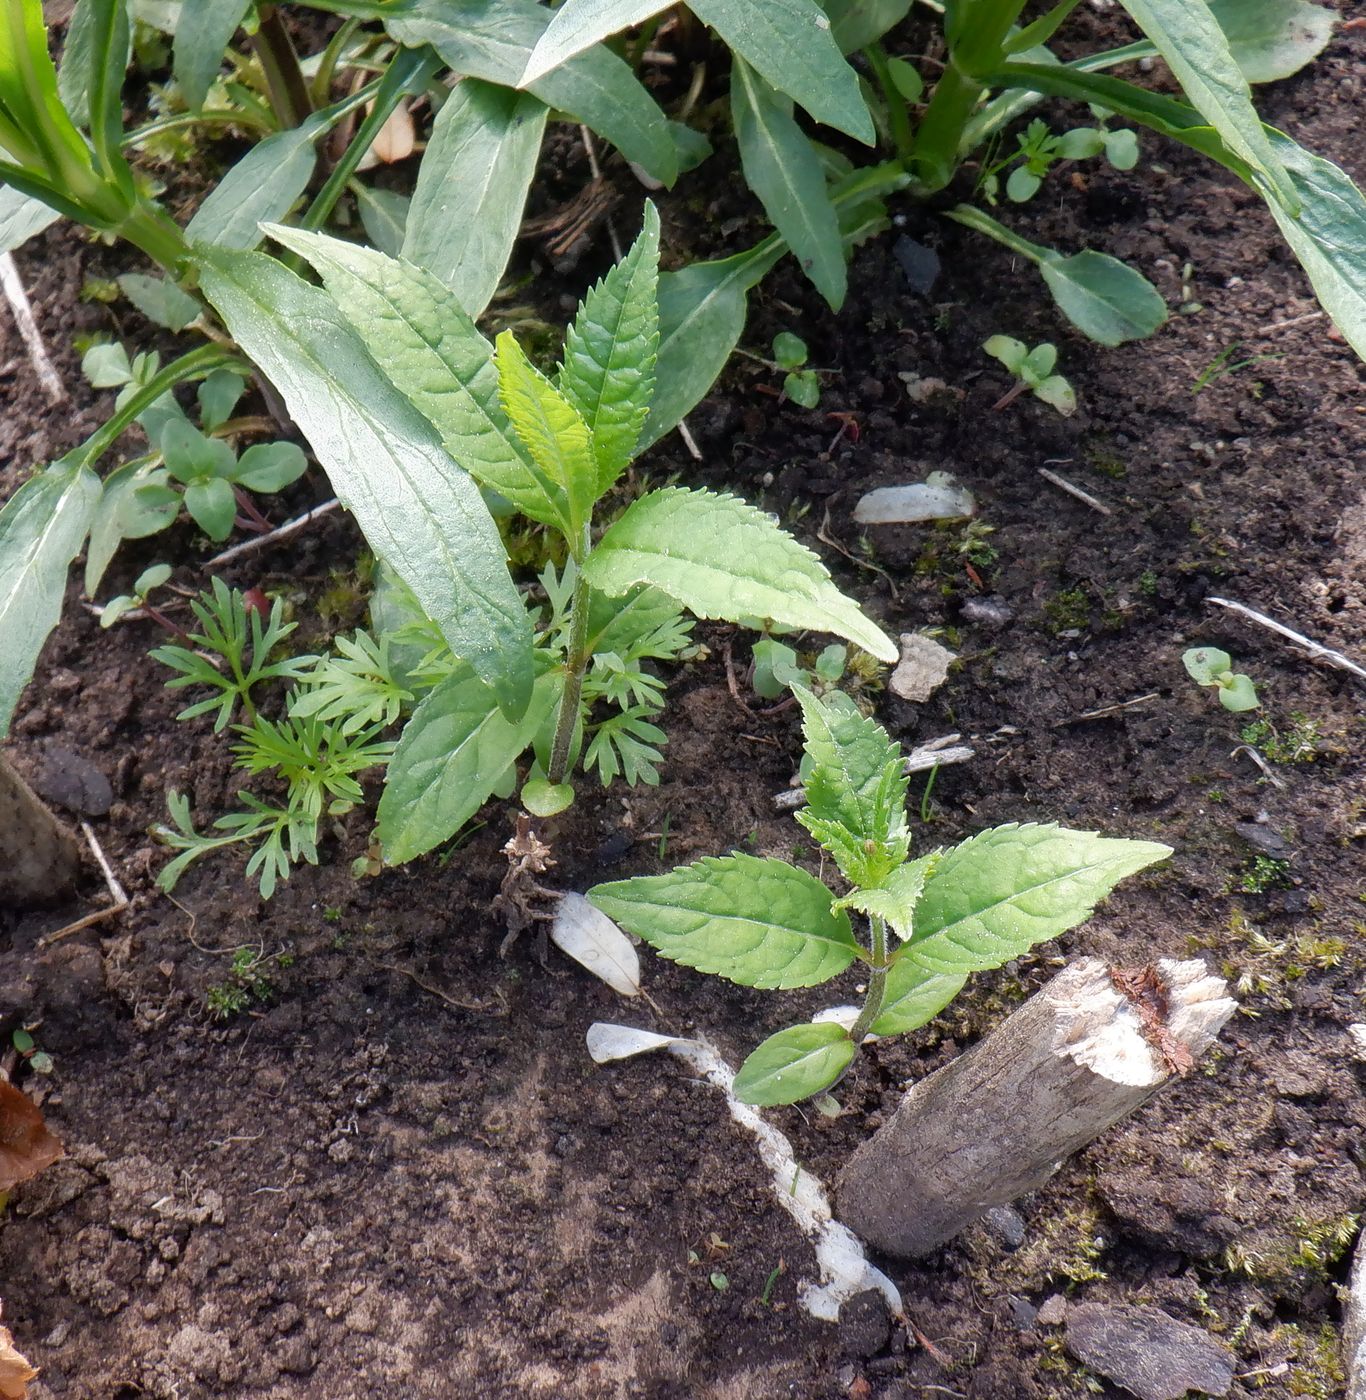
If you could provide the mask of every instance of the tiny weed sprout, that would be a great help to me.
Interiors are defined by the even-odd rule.
[[[1229,654],[1216,648],[1198,647],[1183,652],[1182,660],[1187,673],[1198,685],[1217,689],[1221,705],[1231,712],[1243,712],[1257,708],[1260,703],[1253,683],[1248,675],[1232,671],[1233,662]]]
[[[995,204],[999,193],[1001,172],[1009,168],[1005,191],[1011,203],[1025,203],[1034,196],[1053,167],[1060,162],[1085,160],[1104,154],[1110,167],[1123,171],[1132,169],[1138,164],[1139,152],[1137,134],[1130,129],[1110,130],[1104,125],[1105,110],[1092,106],[1092,113],[1103,123],[1098,127],[1078,127],[1056,136],[1044,121],[1035,118],[1017,136],[1018,150],[988,166],[979,178],[979,188],[989,204]]]
[[[982,348],[1001,363],[1018,382],[994,407],[1002,409],[1027,390],[1064,416],[1070,416],[1076,411],[1076,399],[1071,384],[1062,375],[1053,373],[1057,358],[1056,346],[1046,342],[1029,349],[1024,343],[1012,337],[998,334],[988,338]]]
[[[784,331],[774,337],[772,348],[774,362],[779,369],[786,371],[782,389],[788,399],[806,409],[816,409],[820,396],[820,385],[816,371],[807,367],[809,353],[806,342],[792,332]]]
[[[823,984],[858,963],[868,986],[862,1008],[779,1031],[756,1048],[735,1076],[735,1093],[741,1101],[760,1106],[786,1104],[826,1093],[846,1072],[866,1035],[889,1036],[919,1028],[952,1001],[972,972],[998,967],[1083,921],[1120,880],[1172,854],[1168,846],[1043,825],[1011,824],[989,829],[957,845],[912,859],[905,802],[908,782],[900,748],[846,696],[835,692],[824,699],[797,687],[805,734],[804,786],[807,805],[796,818],[832,859],[848,888],[838,895],[810,873],[780,859],[741,854],[705,859],[663,875],[597,885],[586,895],[591,903],[671,960],[755,988],[793,989]]]
[[[148,607],[149,596],[168,581],[172,573],[171,566],[161,563],[151,566],[142,572],[134,582],[132,593],[127,595],[117,595],[102,607],[99,620],[101,628],[111,627],[123,616],[132,610]]]

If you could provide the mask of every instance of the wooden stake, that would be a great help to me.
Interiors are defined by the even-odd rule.
[[[55,903],[71,890],[80,867],[80,849],[73,833],[62,824],[0,753],[0,903],[24,909]]]
[[[1236,1006],[1223,979],[1209,974],[1203,962],[1163,960],[1151,968],[1119,971],[1088,957],[1065,969],[977,1046],[913,1087],[894,1115],[847,1163],[838,1181],[839,1216],[870,1245],[899,1257],[920,1257],[943,1244],[992,1207],[1003,1205],[1042,1185],[1063,1160],[1142,1105],[1175,1074],[1186,1072],[1213,1040]]]
[[[1360,1235],[1356,1245],[1350,1273],[1348,1289],[1343,1300],[1342,1346],[1347,1374],[1346,1400],[1366,1400],[1366,1242],[1366,1235]]]

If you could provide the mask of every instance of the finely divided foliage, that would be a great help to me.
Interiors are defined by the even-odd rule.
[[[768,1038],[750,1055],[735,1078],[736,1096],[757,1106],[790,1103],[826,1091],[843,1075],[865,1034],[894,1035],[922,1026],[955,997],[969,973],[1001,965],[1084,920],[1119,880],[1169,855],[1171,848],[1155,843],[1108,838],[1049,825],[1011,824],[988,830],[951,849],[909,860],[901,754],[883,730],[838,693],[825,701],[798,687],[806,740],[805,809],[798,818],[831,855],[854,888],[839,898],[809,873],[780,860],[739,854],[705,859],[662,876],[641,877],[597,886],[587,893],[592,903],[672,960],[758,988],[810,986],[831,979],[859,959],[868,987],[864,1005],[851,1029],[828,1021],[793,1026]],[[867,942],[855,940],[847,909],[868,916]],[[903,942],[893,949],[885,935],[889,924]]]

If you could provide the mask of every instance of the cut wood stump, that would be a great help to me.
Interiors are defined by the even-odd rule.
[[[0,753],[0,904],[13,908],[25,909],[54,903],[70,892],[80,867],[80,847],[73,833],[57,819]]]
[[[872,1246],[898,1257],[919,1257],[937,1248],[993,1207],[1004,1205],[1041,1185],[1067,1157],[1137,1109],[1174,1076],[1188,1072],[1236,1008],[1223,979],[1210,974],[1202,962],[1165,960],[1141,969],[1112,969],[1098,959],[1084,959],[1066,968],[982,1042],[912,1088],[892,1118],[852,1156],[838,1179],[839,1217]]]

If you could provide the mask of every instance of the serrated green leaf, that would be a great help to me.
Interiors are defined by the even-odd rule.
[[[649,583],[673,597],[698,616],[740,622],[747,618],[767,618],[786,626],[831,632],[855,643],[885,662],[897,660],[898,647],[836,588],[821,560],[758,510],[733,496],[669,487],[637,499],[609,529],[583,566],[586,579],[608,595],[620,595],[637,583]]]
[[[1298,213],[1298,200],[1288,175],[1253,106],[1247,82],[1231,52],[1225,34],[1204,0],[1124,0],[1124,7],[1161,54],[1188,99],[1216,131],[1230,150],[1258,172],[1269,194],[1293,215]]]
[[[812,763],[804,785],[810,815],[839,823],[860,843],[870,842],[894,854],[893,866],[904,860],[907,842],[904,802],[909,779],[904,775],[901,750],[875,721],[862,715],[850,697],[835,690],[823,701],[803,687],[793,691],[802,709],[805,750]]]
[[[391,34],[406,45],[431,44],[450,67],[464,75],[515,89],[535,48],[552,17],[550,10],[530,0],[463,0],[456,6],[445,0],[409,0],[400,10],[386,11],[383,17]],[[565,112],[584,123],[663,184],[672,184],[677,174],[677,158],[666,117],[625,62],[599,44],[583,52],[528,85],[527,90],[551,108]]]
[[[838,1080],[854,1057],[857,1048],[844,1028],[834,1023],[824,1022],[791,1027],[767,1038],[744,1061],[733,1082],[733,1092],[740,1102],[761,1107],[793,1104],[828,1089]]]
[[[588,425],[598,465],[598,495],[605,493],[633,458],[653,395],[659,335],[657,294],[659,235],[659,218],[653,203],[646,203],[641,234],[622,260],[587,295],[566,335],[563,363],[557,378],[558,387]]]
[[[1331,39],[1336,14],[1326,7],[1301,0],[1210,0],[1210,9],[1224,33],[1232,53],[1245,78],[1252,84],[1276,81],[1293,75],[1319,55]]]
[[[540,371],[533,366],[509,330],[498,335],[495,353],[501,403],[520,442],[540,471],[563,491],[567,503],[568,541],[576,557],[598,493],[598,466],[588,428],[579,412]]]
[[[1110,838],[1051,825],[1010,824],[985,831],[940,855],[917,905],[914,938],[900,953],[932,973],[958,974],[998,967],[1038,943],[1056,937],[1086,919],[1097,904],[1122,879],[1170,855],[1171,848],[1157,843]]]
[[[518,86],[525,87],[576,55],[618,32],[638,25],[669,7],[672,0],[567,0],[554,11],[554,16],[529,57]]]
[[[101,497],[101,481],[90,469],[60,462],[46,468],[25,482],[0,510],[0,650],[5,658],[0,666],[0,738],[6,737],[19,697],[31,677],[44,643],[60,616],[69,567],[84,542]]]
[[[739,57],[733,59],[730,88],[732,117],[746,181],[797,258],[803,270],[835,311],[841,307],[847,290],[845,251],[819,156],[792,116],[792,98],[779,93]]]
[[[870,1029],[875,1035],[888,1036],[909,1032],[925,1024],[952,1002],[967,980],[967,974],[930,974],[907,958],[896,961],[889,970],[885,986],[883,1007]]]
[[[815,877],[780,860],[737,854],[705,859],[663,875],[597,885],[586,894],[590,901],[624,928],[647,941],[665,958],[760,989],[817,986],[843,971],[860,954],[846,914],[831,909],[831,892]]]
[[[909,940],[913,933],[915,908],[923,891],[926,879],[938,857],[928,856],[893,869],[876,888],[857,889],[835,902],[835,908],[854,908],[867,915],[882,919],[902,941]]]
[[[1058,307],[1081,332],[1102,345],[1113,346],[1151,335],[1167,320],[1167,306],[1160,293],[1140,272],[1110,256],[1088,249],[1069,256],[1048,252],[1039,263],[1039,270]]]
[[[497,289],[514,246],[540,150],[548,107],[534,96],[466,77],[460,82],[437,114],[409,207],[402,249],[403,258],[430,271],[450,288],[471,318],[481,316]]]
[[[453,836],[493,793],[553,711],[559,696],[560,676],[548,672],[536,681],[529,706],[519,721],[511,722],[499,711],[487,686],[468,668],[463,666],[430,692],[413,713],[388,764],[384,790],[379,804],[377,834],[388,864],[404,864]]]
[[[563,490],[542,474],[518,444],[500,404],[493,350],[448,287],[428,272],[409,263],[323,235],[271,225],[270,237],[303,256],[321,276],[336,306],[384,374],[435,427],[448,454],[482,484],[498,492],[528,517],[562,530],[568,529],[568,502]]]
[[[746,61],[773,87],[793,98],[815,119],[872,146],[876,139],[875,130],[855,72],[844,59],[831,33],[830,21],[813,0],[689,0],[689,7],[702,22],[714,28],[734,54]]]
[[[197,0],[191,22],[177,25],[173,48],[173,72],[188,107],[196,113],[202,109],[209,89],[223,61],[224,54],[252,0]]]
[[[340,499],[354,514],[372,549],[411,589],[452,648],[493,688],[505,712],[519,716],[529,702],[533,675],[530,618],[507,570],[503,545],[475,483],[445,455],[431,426],[379,371],[328,296],[264,255],[200,249],[201,285],[235,339],[283,395],[291,415],[308,438]]]

